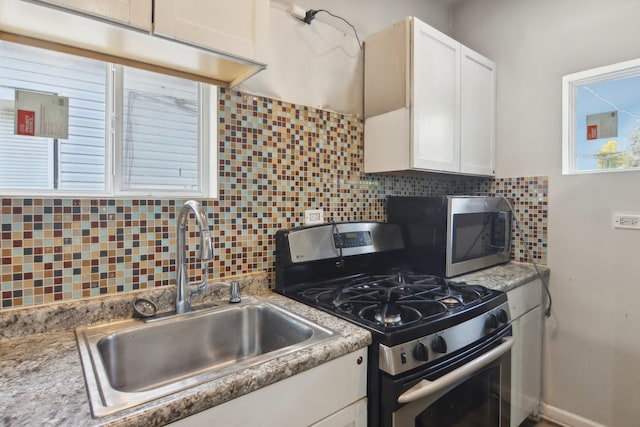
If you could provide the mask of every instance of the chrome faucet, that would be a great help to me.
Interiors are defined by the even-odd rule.
[[[186,223],[190,212],[194,213],[200,235],[200,242],[198,260],[209,260],[213,259],[213,247],[207,219],[204,211],[199,203],[190,199],[182,207],[176,219],[177,231],[177,270],[176,285],[177,289],[176,304],[176,313],[183,313],[191,311],[191,306],[190,299],[192,295],[203,293],[207,285],[208,273],[208,263],[204,262],[203,274],[204,276],[202,283],[190,283],[186,265],[186,240],[185,242]]]

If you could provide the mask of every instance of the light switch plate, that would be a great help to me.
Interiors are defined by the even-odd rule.
[[[307,225],[320,224],[324,222],[323,213],[323,209],[308,209],[304,211],[304,224]]]

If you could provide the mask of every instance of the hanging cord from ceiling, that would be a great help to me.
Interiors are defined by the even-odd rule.
[[[306,11],[304,18],[299,19],[307,24],[311,24],[311,23],[315,18],[318,13],[323,12],[331,16],[344,22],[352,28],[359,46],[362,51],[363,46],[358,35],[356,28],[348,21],[344,18],[334,14],[327,10],[323,9],[316,10],[310,9]]]

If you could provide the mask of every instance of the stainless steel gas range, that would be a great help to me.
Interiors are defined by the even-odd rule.
[[[368,389],[368,426],[386,426],[447,427],[452,426],[494,427],[509,426],[510,352],[512,342],[509,310],[505,293],[449,280],[420,271],[410,271],[406,264],[407,257],[401,229],[393,224],[367,222],[335,223],[277,231],[276,236],[276,292],[333,314],[370,330],[374,341],[369,348]]]

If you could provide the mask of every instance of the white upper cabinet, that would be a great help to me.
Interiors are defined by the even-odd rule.
[[[490,176],[494,174],[495,106],[495,67],[492,62],[467,48],[451,38],[415,18],[407,18],[401,22],[370,37],[365,44],[365,173],[383,172],[426,171]]]
[[[266,67],[269,37],[269,0],[179,0],[38,0],[32,1],[0,0],[0,38],[92,57],[98,54],[102,59],[207,82],[226,87],[233,87]]]
[[[154,6],[154,34],[162,36],[258,62],[266,63],[268,21],[269,17],[269,2],[262,0],[236,0],[232,1],[224,0],[156,0]]]
[[[43,0],[38,0],[38,1],[63,8],[122,24],[147,31],[151,31],[152,27],[152,0]]]
[[[460,160],[461,172],[482,175],[495,175],[495,122],[496,76],[494,63],[468,48],[461,46],[461,72],[460,149]]]
[[[412,33],[413,47],[411,52],[412,76],[412,90],[413,156],[412,168],[420,169],[458,171],[460,163],[459,137],[460,119],[460,49],[459,43],[422,22],[414,20]]]

